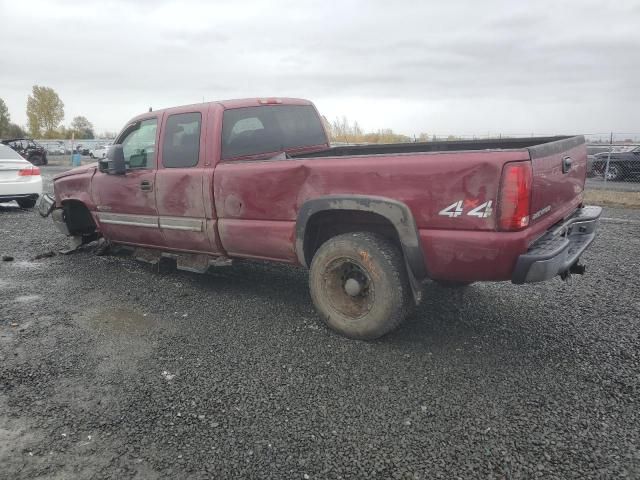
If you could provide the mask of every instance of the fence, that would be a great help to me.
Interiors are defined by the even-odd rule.
[[[89,151],[104,145],[112,143],[114,139],[77,139],[72,142],[70,139],[36,139],[36,142],[44,147],[47,151],[48,156],[70,155],[74,149],[80,145],[84,151]]]
[[[588,202],[605,205],[616,205],[640,208],[640,134],[618,134],[610,133],[607,138],[601,135],[596,138],[585,136],[589,142],[587,146],[587,177],[585,195]]]
[[[587,151],[588,155],[587,166],[586,196],[588,201],[604,204],[626,205],[640,207],[640,133],[609,133],[584,134],[587,144]],[[46,147],[51,158],[65,164],[70,163],[71,141],[64,139],[57,140],[45,139],[37,141]],[[429,141],[439,141],[469,139],[510,138],[529,136],[553,136],[553,134],[499,134],[488,133],[484,135],[428,135]],[[87,154],[93,149],[112,142],[112,139],[75,140],[75,146],[82,145],[84,153]],[[414,141],[422,141],[416,137]]]

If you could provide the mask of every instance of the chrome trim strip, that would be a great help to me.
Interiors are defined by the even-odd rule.
[[[199,219],[179,217],[159,217],[159,224],[160,228],[175,230],[188,231],[203,232],[203,220]]]
[[[159,228],[158,223],[158,217],[152,216],[133,215],[106,213],[101,212],[96,214],[99,221],[104,224],[123,225],[144,227],[151,228]]]
[[[161,228],[171,230],[202,232],[204,228],[203,220],[199,219],[179,217],[160,217],[99,212],[96,214],[99,221],[104,224],[123,225],[151,228]]]

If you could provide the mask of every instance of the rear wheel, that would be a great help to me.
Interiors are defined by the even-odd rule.
[[[608,169],[607,171],[605,166],[605,176],[607,180],[611,180],[615,181],[620,180],[623,178],[623,171],[621,167],[619,165],[615,164],[610,164]]]
[[[339,235],[328,240],[320,247],[313,258],[310,271],[310,288],[313,301],[324,322],[332,329],[349,338],[368,340],[377,338],[395,329],[407,316],[412,304],[411,292],[403,258],[398,247],[382,236],[367,232],[357,232]]]
[[[18,204],[21,208],[29,209],[34,207],[36,205],[37,199],[33,198],[22,198],[16,200]]]

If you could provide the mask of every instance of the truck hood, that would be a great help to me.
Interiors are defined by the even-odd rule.
[[[85,165],[71,169],[54,176],[54,181],[61,178],[69,176],[81,174],[86,173],[97,170],[97,163],[92,163],[94,164]]]

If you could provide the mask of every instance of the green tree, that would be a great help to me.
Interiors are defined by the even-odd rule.
[[[71,124],[71,130],[75,133],[75,137],[79,139],[92,139],[95,137],[93,124],[84,116],[76,116],[73,120]]]
[[[53,88],[34,85],[32,89],[32,94],[28,96],[27,105],[27,110],[28,124],[30,132],[33,137],[39,137],[52,138],[56,136],[56,130],[61,122],[64,118],[64,104]]]
[[[14,123],[10,123],[6,131],[6,133],[2,134],[3,138],[21,138],[26,136],[26,133],[24,129],[18,125]]]
[[[10,124],[10,115],[6,104],[2,98],[0,98],[0,138],[7,135]]]

